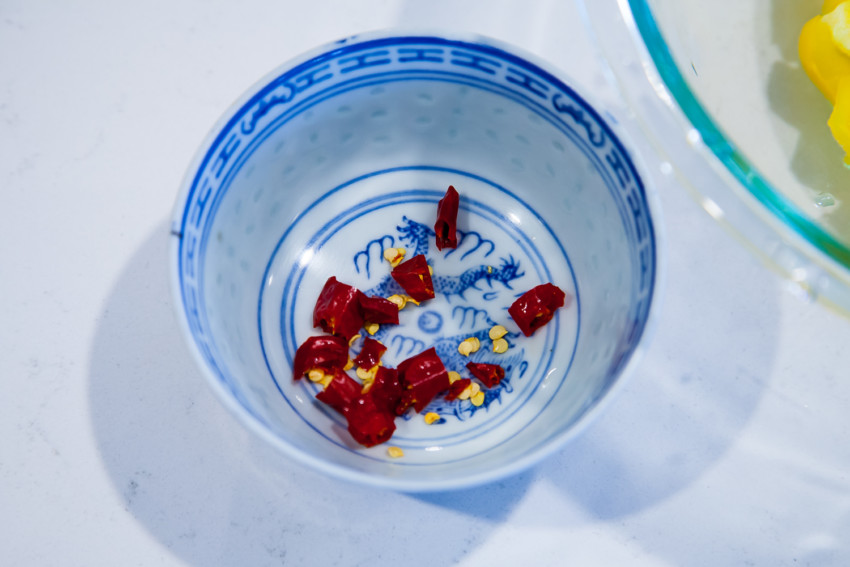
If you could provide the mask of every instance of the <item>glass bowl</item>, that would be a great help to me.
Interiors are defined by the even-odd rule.
[[[826,122],[832,108],[804,73],[797,55],[798,32],[806,21],[820,12],[820,0],[785,2],[767,0],[702,2],[675,0],[597,0],[583,3],[589,27],[633,119],[657,150],[662,170],[675,176],[696,195],[703,207],[770,265],[808,295],[846,314],[850,313],[850,170],[842,165],[843,152],[831,137]]]

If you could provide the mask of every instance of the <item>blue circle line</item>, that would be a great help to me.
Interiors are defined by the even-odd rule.
[[[559,247],[570,271],[573,282],[573,286],[576,293],[577,325],[576,341],[573,346],[569,363],[563,374],[564,379],[568,374],[574,359],[581,325],[580,303],[579,291],[574,271],[564,248],[551,229],[528,204],[503,187],[502,187],[483,177],[452,169],[430,166],[414,167],[394,168],[371,173],[349,181],[329,191],[318,199],[308,209],[327,198],[331,194],[352,184],[376,175],[402,170],[435,170],[443,172],[448,171],[452,173],[464,176],[472,177],[505,193],[524,205],[532,214],[536,215],[540,223],[545,227]],[[258,327],[260,338],[261,348],[266,365],[275,386],[293,410],[311,427],[322,436],[327,437],[307,420],[303,416],[284,393],[271,367],[267,357],[265,344],[261,327],[260,316],[262,309],[264,283],[260,289],[258,304]],[[542,376],[538,377],[531,386],[524,390],[528,392],[526,399],[532,395],[545,375],[546,372],[545,367],[549,366],[554,355],[550,349],[550,354],[548,360],[542,363],[537,367],[541,369]],[[287,230],[275,248],[267,265],[263,280],[265,282],[268,276],[273,259],[277,254],[277,252],[289,233],[299,222],[299,217]],[[484,422],[477,427],[469,430],[471,434],[474,430],[489,425],[486,430],[487,432],[507,419],[522,407],[524,402],[516,407],[513,412],[500,417],[496,422]],[[315,243],[318,238],[318,234],[325,230],[331,230],[327,227],[338,223],[340,219],[354,212],[353,210],[347,213],[338,215],[321,229],[317,231],[317,235],[311,239],[311,243]],[[506,218],[496,210],[477,202],[476,203],[479,207],[487,211],[491,214],[507,222]],[[397,195],[375,197],[363,203],[376,202],[397,199]],[[291,344],[290,348],[294,350],[296,346],[294,338],[294,328],[290,328],[289,333],[283,333],[281,334],[289,337]],[[542,259],[538,251],[536,254],[545,270],[547,277],[547,281],[551,279],[551,275],[546,264]],[[291,272],[284,289],[287,290],[291,288],[291,281],[294,276]],[[428,191],[424,193],[433,196],[428,200],[436,202],[434,195],[440,195],[435,191]],[[559,328],[559,320],[557,318],[554,330],[556,338],[557,337]],[[300,282],[307,268],[303,268],[299,271],[300,275],[298,278]],[[556,395],[560,385],[564,380],[562,379],[552,396]],[[291,351],[286,354],[291,366]],[[284,298],[293,292],[285,291]],[[468,439],[469,435],[465,435],[464,440],[459,442],[464,442]],[[349,450],[351,450],[348,446],[339,445]],[[403,191],[402,194],[408,194],[408,191]],[[358,211],[358,215],[366,214]],[[333,438],[328,441],[336,442]],[[427,441],[418,441],[423,444]],[[290,326],[295,322],[290,321]],[[525,235],[520,230],[520,234]],[[400,438],[398,441],[403,442]]]
[[[405,203],[420,202],[436,203],[443,193],[431,190],[405,190],[393,194],[367,200],[355,209],[349,210],[345,216],[350,217],[342,226],[354,219],[384,207],[397,205],[401,202]],[[292,293],[289,304],[294,305],[296,301],[297,291],[301,287],[306,268],[302,267],[298,270],[291,272],[286,284],[282,301],[285,305],[287,297]],[[337,224],[336,219],[322,227],[310,241],[306,247],[320,250],[339,228],[332,226]],[[528,251],[521,241],[517,239],[517,235],[513,234],[506,230],[507,226],[517,228],[502,215],[493,209],[475,200],[474,204],[496,216],[496,220],[502,220],[503,224],[495,223],[511,237],[523,250],[527,257],[532,257],[532,252]],[[540,281],[551,281],[551,275],[545,262],[540,253],[533,244],[529,244],[537,261],[534,266]],[[289,316],[290,326],[287,333],[281,320],[281,337],[288,336],[292,345],[285,353],[291,367],[295,340],[294,318]],[[379,201],[389,201],[388,203],[368,208],[362,205]],[[319,234],[333,231],[321,239],[321,244],[315,246],[316,241],[320,240]],[[297,282],[293,287],[290,283],[297,273]],[[521,237],[528,240],[522,231],[517,230]],[[540,273],[540,264],[544,268],[545,276]],[[574,275],[572,275],[573,287],[577,287]],[[312,385],[314,395],[318,390],[316,386]],[[260,329],[260,339],[264,344],[264,340]],[[285,291],[294,287],[294,292]],[[569,266],[569,259],[565,256],[565,260]],[[277,385],[277,378],[272,376],[273,379]],[[423,195],[419,197],[412,197],[412,195]],[[470,200],[464,199],[465,203]],[[464,207],[469,211],[469,207]],[[494,219],[489,219],[491,223]]]
[[[341,217],[358,217],[383,207],[397,205],[402,197],[404,203],[417,202],[428,202],[436,204],[442,193],[434,190],[405,190],[392,194],[378,197],[362,202],[357,208],[349,210],[344,215],[340,215],[317,231],[316,235],[309,241],[307,248],[313,248],[319,239],[322,243],[316,248],[321,249],[327,241],[338,228],[334,227],[340,221]],[[474,205],[501,220],[503,224],[495,223],[499,228],[506,231],[509,235],[523,250],[527,257],[537,256],[537,262],[533,263],[538,276],[541,281],[551,281],[551,274],[541,254],[532,243],[528,243],[533,253],[527,250],[525,244],[518,238],[528,240],[528,238],[522,231],[516,230],[520,236],[512,234],[505,229],[509,226],[517,229],[506,217],[494,209],[483,204],[478,201],[473,201]],[[283,294],[283,303],[289,298],[289,303],[294,305],[297,291],[301,286],[306,268],[290,272]],[[285,321],[281,321],[281,336],[290,338],[290,345],[284,344],[287,359],[292,365],[292,352],[296,346],[295,338],[294,319],[289,317],[290,326],[288,330],[283,327]],[[468,429],[466,433],[470,433],[489,424],[488,431],[506,419],[508,417],[502,417],[496,422],[484,422],[477,427]],[[576,280],[568,258],[565,254],[564,258],[571,271],[573,284],[573,289],[577,288]],[[363,205],[375,203],[380,201],[389,201],[389,203],[368,208]],[[522,390],[528,392],[528,398],[534,391],[537,386],[532,383],[532,387],[527,387]],[[272,373],[272,378],[282,395],[287,397],[282,391],[276,377]],[[321,239],[319,235],[333,230],[333,233]],[[314,396],[319,389],[314,385],[306,385],[312,388]],[[540,266],[544,268],[545,276],[540,273]],[[333,418],[338,417],[332,411],[329,415]],[[264,344],[264,340],[260,329],[260,340]],[[292,283],[293,278],[297,278],[297,283]],[[518,403],[523,400],[518,398],[514,403]],[[271,262],[269,262],[266,269],[270,269]],[[424,195],[420,197],[414,197],[410,195]],[[464,198],[464,202],[469,202],[469,198]],[[294,292],[288,290],[295,288]],[[469,211],[469,207],[463,206]],[[494,219],[489,219],[491,223]],[[344,426],[341,422],[337,423]],[[523,203],[527,208],[527,204]]]

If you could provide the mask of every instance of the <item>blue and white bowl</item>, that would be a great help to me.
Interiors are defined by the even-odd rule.
[[[543,63],[491,39],[373,34],[336,42],[283,65],[248,91],[221,119],[199,151],[182,186],[172,222],[171,265],[177,308],[191,348],[215,392],[247,427],[291,457],[345,479],[402,490],[436,490],[476,485],[518,472],[562,445],[588,422],[634,364],[656,307],[660,258],[654,201],[634,157],[592,105]],[[468,360],[499,363],[507,370],[503,382],[486,393],[484,404],[436,399],[427,410],[440,414],[439,422],[427,425],[418,413],[399,417],[391,444],[404,450],[403,458],[388,457],[386,445],[363,449],[348,434],[344,417],[314,399],[318,386],[307,380],[293,381],[291,363],[298,344],[322,331],[312,328],[312,310],[320,288],[331,275],[374,296],[394,291],[383,249],[397,247],[425,255],[433,269],[437,298],[400,311],[400,326],[383,326],[376,336],[389,348],[382,362],[389,367],[433,345],[448,368],[462,372]],[[547,281],[556,284],[571,296],[570,304],[532,337],[522,336],[506,309],[524,291]],[[451,184],[461,193],[458,249],[437,251],[433,232],[437,203]],[[508,327],[509,352],[493,354],[486,332],[497,322]],[[455,350],[460,339],[479,336],[483,347],[467,359]]]

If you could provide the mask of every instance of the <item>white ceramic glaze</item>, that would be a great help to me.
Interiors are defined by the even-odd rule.
[[[172,223],[171,264],[178,309],[191,348],[220,398],[249,428],[291,456],[341,478],[403,490],[431,490],[467,486],[499,478],[527,467],[574,435],[621,380],[641,346],[655,305],[660,268],[655,206],[632,155],[595,108],[541,63],[488,39],[384,34],[355,37],[321,48],[281,67],[254,86],[224,115],[198,153],[181,190]],[[437,298],[400,312],[400,326],[384,326],[376,335],[388,348],[383,363],[389,366],[434,345],[447,367],[465,374],[466,359],[456,352],[457,342],[470,335],[480,336],[483,348],[469,358],[503,365],[508,373],[500,386],[488,391],[482,406],[436,398],[428,409],[441,414],[440,422],[428,426],[413,412],[398,418],[392,444],[405,449],[403,459],[389,458],[384,444],[367,450],[353,442],[342,416],[314,399],[318,387],[306,380],[293,381],[291,363],[297,345],[321,331],[312,327],[312,309],[321,286],[331,275],[374,296],[394,292],[383,250],[396,245],[426,256],[433,269]],[[549,281],[568,292],[568,306],[532,337],[522,336],[506,309],[524,291]],[[437,251],[433,233],[437,203],[450,184],[461,193],[458,249]],[[495,322],[507,325],[511,349],[501,356],[490,351],[486,332]]]

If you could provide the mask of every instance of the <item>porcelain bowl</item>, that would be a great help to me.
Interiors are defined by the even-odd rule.
[[[179,193],[171,227],[170,265],[177,310],[188,344],[214,391],[245,426],[290,457],[338,478],[397,490],[426,491],[473,486],[519,472],[570,440],[602,407],[636,363],[657,310],[661,264],[657,205],[636,157],[598,110],[548,65],[499,42],[484,38],[389,33],[356,36],[315,50],[279,67],[251,88],[223,116],[198,151]],[[433,345],[447,368],[465,375],[469,360],[499,364],[507,373],[499,385],[488,389],[481,405],[437,396],[421,415],[411,410],[396,419],[397,428],[390,442],[366,449],[351,439],[344,416],[315,399],[322,385],[293,377],[292,361],[300,343],[323,332],[313,326],[312,312],[322,285],[332,276],[372,296],[388,293],[390,267],[382,253],[390,247],[405,247],[409,256],[424,254],[432,268],[436,298],[399,311],[399,325],[382,325],[374,336],[388,348],[381,362],[390,368]],[[526,338],[506,310],[525,290],[551,282],[567,293],[566,304],[545,327]],[[437,250],[433,236],[437,205],[450,184],[459,191],[458,248]],[[495,323],[506,326],[509,351],[494,354],[486,333]],[[481,350],[465,357],[456,350],[460,339],[481,336]],[[422,416],[433,411],[440,419],[429,425]],[[388,455],[390,445],[404,450],[401,458]]]

